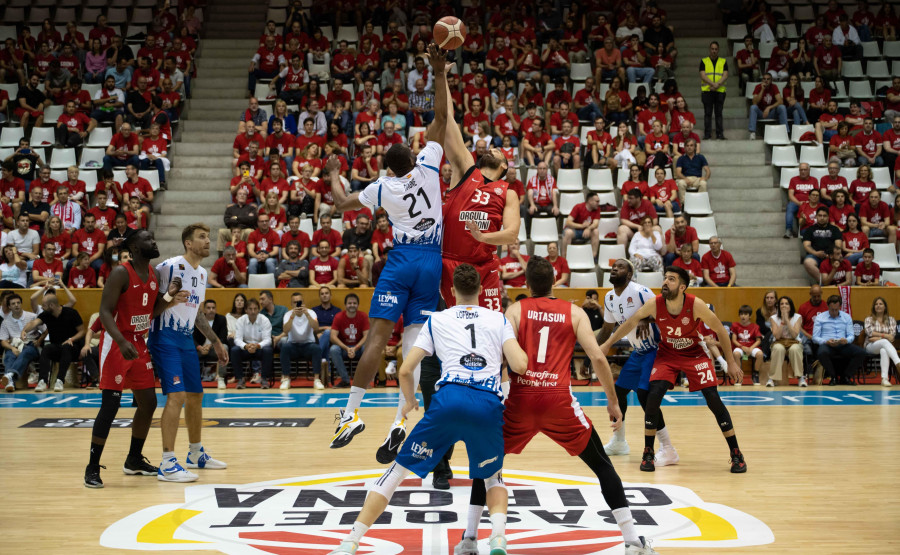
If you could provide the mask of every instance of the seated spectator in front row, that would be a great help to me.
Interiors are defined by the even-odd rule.
[[[90,255],[85,252],[81,252],[75,257],[73,266],[69,269],[68,282],[68,286],[76,289],[91,288],[97,287],[97,278],[95,270],[90,265]]]
[[[773,337],[769,370],[769,378],[766,384],[767,387],[774,386],[776,380],[780,381],[782,377],[781,369],[786,355],[788,356],[794,377],[798,378],[798,387],[807,387],[807,381],[804,375],[803,356],[804,349],[801,340],[804,322],[802,316],[795,312],[793,302],[789,297],[783,296],[778,301],[776,314],[771,315],[769,319]]]
[[[329,357],[334,368],[341,377],[341,381],[336,387],[345,388],[350,387],[351,378],[344,362],[344,353],[349,360],[360,360],[369,331],[369,319],[366,313],[358,310],[359,298],[355,293],[350,293],[344,299],[345,310],[336,315],[332,324],[332,331],[330,338],[332,344],[329,351]]]
[[[4,373],[0,381],[0,386],[4,387],[7,392],[14,392],[15,384],[27,369],[29,364],[37,360],[40,354],[35,344],[41,334],[40,327],[34,330],[23,339],[22,332],[26,325],[37,317],[34,313],[23,310],[23,300],[18,294],[14,293],[5,298],[10,311],[5,316],[0,327],[0,343],[4,349],[3,358]]]
[[[784,125],[789,135],[791,130],[788,125],[787,110],[783,103],[782,95],[777,86],[773,84],[773,80],[770,74],[767,73],[762,75],[762,81],[754,89],[748,127],[750,135],[750,140],[756,140],[756,128],[758,118],[768,119],[773,112],[780,124]]]
[[[640,228],[632,238],[629,247],[630,260],[636,271],[660,272],[663,268],[663,260],[661,254],[665,249],[662,239],[662,234],[658,227],[654,227],[654,223],[650,216],[643,216],[640,222]]]
[[[709,239],[710,251],[704,254],[701,260],[701,266],[703,270],[704,284],[710,287],[736,287],[736,264],[731,254],[722,248],[722,242],[718,237],[714,236]]]
[[[852,377],[865,361],[866,351],[853,343],[854,337],[852,316],[841,310],[842,303],[841,296],[833,295],[827,299],[828,310],[819,314],[814,320],[813,342],[818,345],[817,358],[824,370],[824,375],[831,378],[830,385],[853,385]],[[844,359],[843,364],[835,364],[835,358]]]
[[[896,321],[889,313],[886,300],[882,297],[876,297],[873,302],[871,313],[865,320],[864,324],[866,336],[865,349],[867,353],[879,355],[882,382],[882,386],[890,388],[890,363],[893,363],[895,372],[900,373],[900,357],[893,343],[896,335],[897,327]]]
[[[78,360],[82,341],[86,331],[82,318],[76,310],[68,306],[61,306],[55,293],[48,293],[43,296],[43,312],[24,326],[23,335],[43,324],[47,327],[48,335],[40,354],[40,378],[34,392],[42,392],[47,389],[54,361],[58,363],[58,374],[53,389],[56,393],[63,391],[63,385],[71,363]]]
[[[2,248],[2,263],[0,263],[0,288],[10,288],[15,289],[27,287],[28,272],[26,259],[21,258],[14,245],[8,244]]]
[[[245,374],[243,368],[244,362],[259,359],[264,377],[254,373],[251,381],[260,381],[262,389],[268,389],[272,371],[273,360],[272,327],[268,318],[260,315],[260,308],[259,301],[253,297],[246,300],[245,309],[246,313],[237,320],[234,340],[234,345],[231,349],[230,355],[232,362],[233,373],[238,380],[237,389],[245,389]]]
[[[805,269],[814,282],[819,283],[821,279],[820,266],[834,246],[843,247],[843,236],[839,229],[830,223],[829,210],[823,206],[816,211],[816,224],[808,228],[801,233],[804,248],[806,252],[803,263]]]
[[[737,365],[740,366],[743,358],[747,357],[753,361],[752,367],[757,373],[761,371],[764,357],[763,351],[759,348],[762,342],[762,334],[758,325],[750,320],[754,310],[748,305],[743,305],[738,309],[739,321],[731,324],[731,333],[732,355]],[[774,381],[770,377],[766,387],[774,387]]]
[[[234,246],[230,245],[224,248],[223,256],[216,260],[209,272],[208,283],[210,287],[217,288],[222,288],[247,287],[247,262],[245,258],[237,256],[237,252]]]
[[[826,286],[831,285],[838,286],[851,285],[852,271],[851,263],[843,257],[842,247],[838,246],[833,246],[827,257],[820,265],[821,283]]]
[[[689,246],[691,251],[690,256],[694,258],[699,264],[700,260],[699,251],[699,239],[696,229],[687,225],[687,220],[683,214],[680,214],[674,218],[673,227],[665,232],[664,238],[667,252],[664,255],[664,266],[672,265],[681,255],[681,249],[685,244]],[[702,272],[699,272],[695,275],[702,278]]]
[[[203,371],[202,381],[220,381],[224,385],[228,365],[219,365],[217,355],[209,339],[195,327],[193,334],[194,342]],[[212,330],[223,344],[227,344],[228,328],[226,318],[216,312],[216,300],[208,299],[204,302],[202,313],[196,317],[206,318]],[[212,364],[217,364],[217,373],[208,372],[207,368]]]
[[[290,388],[291,365],[294,360],[305,359],[309,361],[311,367],[314,371],[322,358],[322,352],[315,335],[320,331],[316,312],[304,306],[303,298],[301,293],[297,292],[291,295],[291,305],[283,318],[283,326],[287,334],[286,340],[281,346],[280,356],[281,372],[282,372],[280,389],[285,390]],[[315,389],[324,389],[323,380],[327,379],[326,374],[327,367],[321,367],[315,379]]]
[[[339,286],[351,288],[369,285],[369,277],[368,264],[361,254],[359,248],[356,244],[352,243],[347,246],[347,253],[343,256],[338,264],[337,272],[338,282]]]
[[[683,203],[684,199],[684,195],[686,191],[694,191],[705,192],[711,175],[711,171],[705,156],[696,152],[697,144],[695,140],[691,139],[685,142],[685,150],[684,155],[679,156],[675,168],[675,176],[681,202]]]

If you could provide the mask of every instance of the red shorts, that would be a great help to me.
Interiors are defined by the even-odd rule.
[[[121,391],[125,389],[137,390],[155,388],[155,379],[151,360],[143,334],[138,335],[124,334],[126,339],[136,346],[139,355],[137,359],[127,361],[122,355],[118,345],[108,334],[104,333],[100,345],[100,381],[99,386],[101,390],[110,390]]]
[[[482,283],[482,292],[479,298],[479,305],[495,311],[502,311],[499,265],[497,258],[488,262],[480,264],[473,264],[480,274]],[[469,262],[443,258],[442,265],[441,294],[448,307],[456,306],[456,302],[451,290],[453,279],[453,272],[457,266]]]
[[[29,113],[30,117],[35,119],[43,115],[43,111],[31,111],[20,107],[14,109],[14,115],[20,119],[24,114]],[[40,145],[34,145],[37,146],[42,146]]]
[[[660,380],[670,382],[670,390],[674,385],[679,373],[683,371],[689,382],[689,391],[693,392],[718,385],[715,373],[715,367],[713,361],[703,353],[696,356],[684,357],[667,355],[658,353],[654,362],[650,378],[651,382]]]
[[[576,456],[582,453],[589,442],[593,428],[592,423],[570,391],[550,391],[533,394],[525,393],[510,397],[506,402],[503,431],[506,454],[519,454],[537,433],[542,433],[564,448],[570,455]]]

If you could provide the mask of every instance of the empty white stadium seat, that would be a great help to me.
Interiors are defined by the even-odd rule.
[[[900,263],[898,263],[898,259],[894,245],[887,243],[871,243],[870,246],[873,250],[875,254],[874,262],[878,264],[883,269],[896,269],[900,268]]]
[[[531,241],[538,243],[546,243],[558,241],[559,235],[557,228],[556,218],[533,218],[531,222]]]
[[[698,215],[703,216],[713,214],[708,193],[704,192],[686,192],[684,199],[684,212],[690,215],[694,216]]]
[[[560,191],[577,191],[579,192],[583,190],[583,183],[581,171],[580,169],[560,169],[556,177],[557,187]]]
[[[573,288],[594,288],[599,287],[599,285],[596,272],[592,271],[590,272],[572,272],[570,275],[569,286]]]
[[[275,278],[273,274],[250,274],[248,277],[248,287],[255,289],[270,289],[275,287]]]
[[[663,274],[660,272],[636,272],[634,275],[635,281],[640,284],[650,288],[661,288],[663,281]]]
[[[570,214],[575,205],[584,202],[584,195],[581,193],[563,193],[560,195],[559,208],[561,214],[566,216]]]
[[[777,146],[772,148],[772,165],[776,167],[791,166],[798,166],[799,164],[794,146]]]
[[[618,244],[601,244],[598,253],[598,266],[605,271],[611,269],[610,260],[615,260],[621,258],[627,258],[625,246]]]
[[[694,217],[690,219],[690,225],[696,229],[700,241],[706,242],[712,237],[718,235],[714,217]]]
[[[566,259],[570,269],[575,270],[593,270],[595,266],[593,259],[593,252],[590,243],[583,245],[568,245],[566,252]]]
[[[605,237],[610,233],[616,233],[620,224],[619,219],[614,217],[602,217],[598,226],[598,231],[601,243],[606,242],[610,242],[615,243],[616,237],[610,238]]]
[[[788,136],[786,126],[780,125],[764,125],[764,142],[768,145],[788,145],[792,143]]]
[[[55,130],[51,127],[34,127],[29,138],[32,149],[33,148],[38,147],[48,147],[54,145],[56,141],[55,138]]]
[[[76,160],[75,149],[73,148],[55,148],[52,152],[51,158],[48,165],[53,169],[63,169],[77,164]]]
[[[827,162],[824,155],[823,148],[818,145],[813,145],[809,146],[800,146],[800,155],[799,162],[808,164],[811,166],[827,166]]]
[[[596,169],[589,169],[587,176],[587,190],[600,192],[603,191],[613,191],[614,189],[611,170],[607,168],[600,168]]]

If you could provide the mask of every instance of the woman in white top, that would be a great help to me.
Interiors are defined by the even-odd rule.
[[[25,288],[27,285],[27,261],[20,257],[16,247],[10,244],[3,247],[2,254],[3,261],[0,265],[0,288]]]
[[[228,333],[227,337],[230,341],[234,339],[238,319],[245,314],[246,296],[241,293],[235,295],[231,311],[226,316],[227,327]]]
[[[769,369],[769,377],[765,387],[775,387],[775,380],[782,379],[782,366],[787,353],[794,377],[798,378],[798,387],[807,387],[806,379],[803,373],[803,349],[800,339],[803,320],[801,315],[796,313],[792,300],[786,296],[782,296],[778,301],[776,314],[770,317],[773,339]]]
[[[641,219],[641,228],[632,238],[629,248],[630,260],[637,271],[649,271],[658,272],[662,270],[663,266],[663,261],[661,254],[665,248],[660,231],[653,229],[653,224],[652,220],[648,215]]]
[[[893,343],[896,334],[897,326],[896,320],[890,316],[885,299],[877,296],[873,302],[871,313],[864,322],[864,326],[866,334],[866,351],[871,354],[878,354],[880,358],[882,385],[890,388],[889,362],[893,362],[896,371],[900,371],[900,357]]]

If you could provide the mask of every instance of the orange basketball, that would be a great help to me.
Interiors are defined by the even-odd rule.
[[[433,32],[433,38],[435,43],[441,48],[447,50],[453,50],[458,48],[463,45],[467,31],[466,25],[459,18],[452,16],[447,16],[442,18],[434,25]]]

